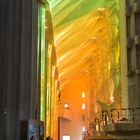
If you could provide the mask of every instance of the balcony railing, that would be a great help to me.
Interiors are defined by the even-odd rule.
[[[140,122],[140,108],[123,108],[119,109],[113,109],[109,111],[104,111],[101,113],[100,122],[101,123],[104,125],[114,123],[131,123]]]
[[[97,115],[97,117],[93,122],[89,122],[89,126],[83,134],[84,137],[88,136],[86,135],[93,136],[103,136],[103,135],[107,137],[107,134],[113,134],[125,135],[129,134],[130,131],[132,135],[133,134],[140,134],[140,108],[123,108],[119,109],[112,109],[109,111],[103,111]]]

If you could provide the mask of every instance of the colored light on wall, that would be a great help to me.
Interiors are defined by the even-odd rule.
[[[90,99],[95,98],[103,101],[107,104],[116,103],[116,102],[120,103],[116,97],[120,95],[120,77],[119,79],[120,71],[120,56],[119,33],[119,0],[109,0],[95,1],[91,0],[85,1],[84,0],[78,1],[75,0],[69,1],[66,0],[65,2],[61,2],[58,6],[54,0],[54,6],[52,10],[54,14],[54,25],[55,39],[57,47],[56,49],[58,58],[58,63],[61,82],[63,86],[69,86],[70,80],[74,79],[75,75],[77,75],[86,71],[89,76],[88,81],[89,79],[89,87],[92,93],[93,97]],[[95,105],[96,110],[95,113],[99,109],[97,105]],[[82,78],[81,76],[78,80],[80,81]],[[93,84],[94,82],[94,90],[93,88]],[[113,88],[113,84],[115,85]],[[73,93],[73,89],[71,92]]]
[[[61,88],[67,87],[72,79],[73,79],[78,75],[88,72],[88,82],[89,90],[90,94],[93,98],[89,98],[92,100],[91,106],[95,108],[94,112],[98,112],[98,107],[96,103],[92,99],[95,98],[103,101],[109,105],[113,100],[117,100],[117,98],[120,93],[120,56],[119,33],[119,19],[118,15],[119,9],[119,0],[97,0],[99,1],[90,0],[84,1],[86,0],[59,0],[50,0],[52,9],[54,25],[56,48],[58,60],[58,65],[60,74]],[[44,40],[45,21],[44,19],[45,15],[41,14],[43,19],[41,25],[42,34],[41,41],[41,92],[41,120],[46,120],[46,125],[47,135],[52,134],[54,127],[54,119],[55,112],[53,112],[55,101],[53,100],[55,91],[54,89],[55,83],[52,77],[52,73],[51,58],[45,59]],[[51,40],[50,42],[52,43],[53,38],[48,32],[47,40]],[[71,93],[74,93],[75,89],[80,87],[76,87],[71,89]],[[81,81],[83,77],[82,76],[74,81]],[[47,84],[47,91],[44,90]],[[83,94],[81,98],[85,98]],[[46,30],[51,28],[46,27]],[[50,25],[51,21],[47,24]],[[94,82],[94,90],[93,88],[93,84]],[[48,66],[46,70],[46,65]]]
[[[45,75],[45,9],[42,7],[40,7],[39,10],[38,17],[39,15],[38,20],[38,27],[39,31],[38,38],[40,38],[39,42],[41,43],[37,44],[40,46],[41,50],[41,55],[40,53],[41,57],[41,105],[40,110],[41,108],[40,117],[42,121],[45,121],[45,80],[46,82]]]

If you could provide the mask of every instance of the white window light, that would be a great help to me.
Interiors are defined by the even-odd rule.
[[[66,135],[64,137],[63,135],[63,140],[70,140],[70,136]]]
[[[69,108],[69,104],[67,103],[66,103],[63,105],[65,106],[63,107],[68,109]]]
[[[86,108],[85,104],[83,102],[82,106],[82,110],[85,110]]]
[[[85,98],[85,92],[82,92],[82,98]]]
[[[82,132],[85,132],[86,131],[86,127],[84,125],[82,128]]]

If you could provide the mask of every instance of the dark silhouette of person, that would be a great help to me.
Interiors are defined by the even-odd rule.
[[[35,140],[35,137],[33,135],[30,140]]]
[[[47,140],[51,140],[53,139],[49,136],[45,139]]]
[[[36,134],[33,134],[33,135],[30,140],[37,140],[37,138]]]

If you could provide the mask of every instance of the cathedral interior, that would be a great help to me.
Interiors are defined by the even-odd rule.
[[[79,140],[106,139],[140,139],[140,72],[140,30],[139,26],[140,18],[140,0],[29,0],[15,0],[9,1],[1,0],[0,5],[0,95],[0,140]]]

